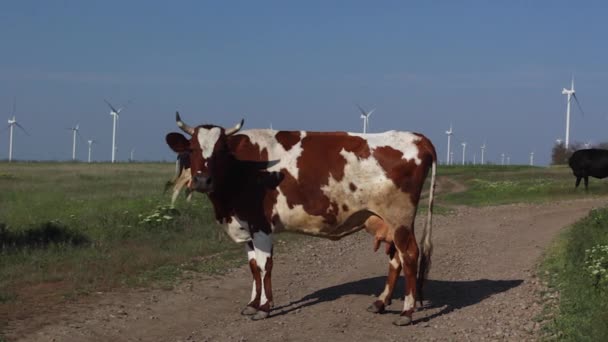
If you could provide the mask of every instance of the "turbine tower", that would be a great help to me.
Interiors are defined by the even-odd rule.
[[[79,130],[79,124],[77,123],[74,127],[70,128],[67,128],[67,129],[72,131],[73,135],[72,157],[72,161],[75,161],[76,159],[76,138],[78,134],[80,137]]]
[[[504,167],[505,161],[505,155],[503,152],[501,155],[501,165],[503,165]]]
[[[484,165],[484,157],[486,146],[485,141],[484,143],[481,147],[481,165]]]
[[[584,112],[576,95],[574,84],[574,77],[572,77],[571,82],[571,89],[562,88],[562,94],[567,96],[566,122],[565,143],[565,148],[567,149],[569,148],[570,132],[570,121],[571,105],[573,97],[582,115],[584,115]]]
[[[454,151],[450,152],[450,158],[449,165],[452,165],[453,163],[453,159],[454,157],[453,152]]]
[[[367,112],[359,105],[357,105],[361,113],[361,114],[360,118],[363,119],[363,133],[366,134],[369,127],[369,118],[371,115],[375,110],[375,108],[368,112]]]
[[[96,142],[95,140],[90,140],[86,141],[88,142],[88,163],[91,163],[91,158],[92,144]]]
[[[451,137],[453,133],[452,124],[450,124],[450,128],[444,133],[446,134],[448,139],[447,142],[447,157],[448,165],[451,165],[450,153]]]
[[[534,164],[534,152],[530,152],[530,166],[533,166]]]
[[[12,119],[8,118],[9,136],[9,150],[8,161],[10,162],[12,161],[13,149],[13,145],[14,127],[16,126],[22,130],[26,135],[30,135],[29,134],[25,129],[24,127],[19,124],[16,120],[15,111],[16,113],[16,102],[15,98],[13,102]]]
[[[112,145],[111,162],[113,163],[115,162],[116,146],[116,128],[118,119],[121,112],[126,106],[126,105],[122,107],[117,110],[108,101],[104,99],[105,102],[107,103],[111,110],[110,114],[113,118],[113,124],[112,141]]]
[[[462,165],[465,165],[465,158],[466,144],[468,143],[464,142],[462,144],[463,149],[462,150]]]

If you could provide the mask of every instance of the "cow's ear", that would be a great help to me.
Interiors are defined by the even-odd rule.
[[[186,152],[189,150],[190,144],[189,140],[183,135],[179,133],[174,133],[174,132],[166,135],[166,141],[170,148],[174,151],[178,153],[181,153]]]

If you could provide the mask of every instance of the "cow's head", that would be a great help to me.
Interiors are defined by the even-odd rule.
[[[276,187],[282,179],[282,175],[263,171],[273,163],[271,162],[241,161],[237,160],[229,149],[228,140],[230,136],[235,134],[242,128],[243,120],[234,127],[227,129],[213,125],[204,125],[192,127],[184,123],[177,112],[176,117],[176,123],[190,138],[178,133],[169,133],[166,137],[167,144],[177,153],[189,152],[192,178],[190,188],[197,191],[210,193],[220,189],[225,189],[235,184],[242,183],[243,180],[255,177],[269,187]]]

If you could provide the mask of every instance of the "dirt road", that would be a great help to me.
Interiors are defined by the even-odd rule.
[[[542,252],[559,230],[585,216],[591,208],[606,205],[607,200],[594,199],[535,205],[512,205],[477,209],[461,208],[450,216],[436,216],[433,234],[434,248],[433,265],[427,285],[425,306],[414,314],[414,326],[400,327],[391,325],[403,306],[402,300],[394,300],[387,313],[380,315],[369,313],[365,310],[383,288],[388,267],[386,257],[381,251],[372,253],[372,237],[362,232],[336,242],[319,239],[309,240],[289,250],[276,253],[273,274],[275,309],[268,320],[254,322],[239,313],[249,298],[251,279],[248,268],[244,267],[232,271],[221,277],[198,276],[169,291],[149,290],[95,295],[99,298],[88,304],[72,305],[61,315],[47,315],[33,321],[12,323],[9,338],[25,341],[365,341],[448,340],[465,341],[502,340],[520,341],[537,339],[539,326],[533,319],[541,310],[538,291],[540,286],[534,275],[534,268]],[[403,283],[401,278],[395,294],[399,299],[403,294]],[[53,323],[37,328],[45,320]]]

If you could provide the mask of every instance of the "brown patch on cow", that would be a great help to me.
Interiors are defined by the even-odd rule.
[[[275,138],[283,147],[285,151],[289,151],[293,146],[297,144],[300,140],[301,133],[298,131],[280,131],[276,133]]]
[[[342,204],[342,209],[344,212],[348,212],[349,211],[349,207],[345,204]]]
[[[349,189],[353,192],[354,192],[358,189],[356,185],[355,184],[351,182],[350,184],[349,182]]]
[[[392,180],[395,185],[404,192],[410,195],[411,200],[414,205],[417,205],[427,173],[431,166],[432,160],[426,152],[419,152],[419,157],[422,165],[417,165],[413,159],[407,160],[402,159],[403,153],[389,146],[375,148],[373,155],[383,169],[387,177]],[[421,146],[417,144],[419,151]]]
[[[302,152],[297,161],[298,173],[298,180],[285,169],[280,171],[286,175],[280,186],[282,193],[286,196],[288,205],[290,209],[297,205],[302,205],[304,210],[311,215],[323,217],[326,223],[334,225],[337,221],[338,205],[330,202],[329,198],[323,193],[322,187],[328,184],[330,176],[339,182],[344,176],[345,158],[340,155],[341,150],[354,153],[360,159],[368,158],[371,152],[367,143],[363,138],[349,135],[343,132],[310,132],[301,140]]]
[[[268,161],[268,152],[265,148],[261,149],[259,145],[252,143],[249,137],[245,135],[240,134],[232,136],[228,139],[228,144],[230,151],[234,151],[238,159],[242,160],[261,161]]]
[[[265,269],[266,272],[264,276],[263,283],[265,293],[268,301],[264,305],[260,307],[260,310],[268,312],[273,305],[272,285],[271,280],[271,276],[273,265],[272,250],[271,252],[271,256],[267,258]]]

